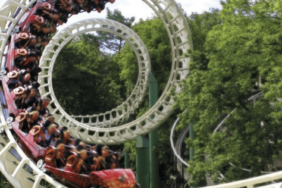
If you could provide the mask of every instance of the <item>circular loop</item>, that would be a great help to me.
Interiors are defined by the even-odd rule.
[[[163,21],[170,37],[172,46],[175,51],[179,50],[182,44],[177,42],[177,37],[181,36],[189,39],[187,44],[191,41],[191,35],[185,18],[173,0],[151,0],[152,2],[146,0],[142,0],[150,6]],[[0,61],[2,61],[3,54],[5,51],[5,46],[17,22],[23,14],[36,0],[14,0],[12,1],[6,0],[1,10],[0,25],[2,32],[0,35],[1,46],[0,53]],[[271,181],[281,179],[281,171],[273,174],[249,179],[211,187],[232,187],[253,186],[264,183],[268,183]],[[9,173],[5,170],[2,171],[4,174],[14,186],[19,186],[19,183],[26,182],[26,178],[18,176],[18,172],[22,169],[19,165],[24,163],[19,163],[19,164],[13,173]],[[124,125],[115,133],[118,133],[117,142],[124,141],[137,137],[136,131],[129,131],[131,135],[127,134],[121,134],[125,127],[131,128],[130,125]],[[176,66],[178,70],[172,71],[172,74],[178,73],[181,70],[188,70],[188,65],[189,60],[183,60],[182,64],[187,65],[179,67],[179,55],[173,51],[173,63],[176,59],[176,65],[174,62],[171,70],[174,70],[174,66]],[[139,118],[137,122],[139,128],[143,130],[140,133],[150,132],[149,131],[159,125],[165,118],[158,118],[159,123],[153,123],[153,125],[142,123],[143,118]],[[34,186],[38,186],[42,178],[50,182],[56,187],[63,187],[46,175],[38,175],[38,178],[35,179]],[[5,132],[11,140],[1,151],[2,155],[9,151],[12,145],[16,145],[16,143],[11,135],[10,131]],[[77,131],[88,128],[80,124],[74,124],[75,122],[68,122],[69,127],[73,127]],[[99,142],[108,143],[104,138],[100,138],[99,134],[94,133],[95,138],[91,137],[93,142],[98,140]],[[1,168],[5,169],[8,165],[2,165],[10,162],[5,158],[1,158]],[[16,149],[21,155],[26,157],[21,150],[16,147]],[[11,26],[7,28],[7,20],[11,22]],[[176,32],[173,27],[174,23],[178,27]],[[166,114],[162,113],[163,117],[167,117],[171,113]],[[17,11],[19,16],[13,17],[13,13],[16,13]],[[0,112],[1,118],[4,118],[3,113]],[[181,50],[187,50],[187,45]],[[106,131],[97,129],[96,131],[106,132]],[[147,116],[153,113],[145,113],[146,117]],[[108,132],[116,130],[107,129]],[[34,165],[30,160],[28,164]],[[41,173],[36,169],[34,170],[38,173]],[[282,184],[278,182],[276,186],[280,185]],[[171,102],[167,102],[168,105],[171,105]],[[114,138],[110,136],[109,138],[113,140]],[[188,74],[186,71],[184,77]],[[154,108],[159,107],[157,104]],[[169,29],[173,30],[170,33]],[[173,42],[178,45],[173,45]],[[150,129],[147,131],[144,129]],[[119,139],[122,137],[123,135],[123,139]],[[188,41],[183,41],[184,43]]]
[[[172,0],[152,1],[144,0],[145,3],[149,5],[163,22],[168,34],[170,40],[172,52],[172,64],[171,73],[166,87],[162,95],[154,106],[141,117],[134,121],[117,127],[113,127],[128,116],[132,112],[132,108],[127,108],[134,106],[138,107],[139,101],[135,103],[130,99],[127,103],[123,103],[124,108],[116,111],[112,111],[101,114],[95,116],[94,123],[92,120],[92,116],[79,116],[82,120],[79,122],[65,112],[58,103],[55,97],[51,81],[54,60],[62,48],[72,37],[72,35],[76,35],[82,30],[95,27],[101,28],[101,24],[91,24],[91,20],[82,21],[74,24],[66,28],[53,37],[53,39],[45,49],[41,60],[40,65],[43,71],[39,77],[41,86],[40,91],[43,97],[50,95],[52,99],[51,104],[56,107],[50,110],[52,114],[56,117],[57,122],[63,126],[67,126],[73,136],[80,138],[80,139],[89,143],[116,144],[135,138],[140,135],[149,133],[167,119],[173,111],[173,107],[174,102],[173,95],[178,94],[181,90],[180,82],[188,76],[189,72],[189,66],[190,58],[183,55],[192,47],[192,40],[190,31],[185,17],[175,2]],[[48,77],[48,81],[44,83],[44,78]],[[108,21],[100,19],[101,23]],[[128,31],[128,28],[122,30]],[[112,30],[116,30],[115,26]],[[136,93],[135,89],[132,93]],[[89,25],[84,23],[89,22]],[[142,70],[139,66],[139,71]]]
[[[170,40],[172,52],[172,67],[166,88],[156,104],[142,116],[136,120],[118,127],[112,127],[114,122],[119,122],[114,120],[118,119],[122,122],[132,110],[133,109],[128,110],[131,105],[138,107],[139,101],[135,104],[131,100],[125,105],[126,109],[121,109],[117,111],[115,115],[108,113],[109,115],[102,114],[97,118],[95,123],[97,127],[92,127],[84,123],[85,116],[82,118],[80,123],[60,109],[59,105],[50,111],[57,117],[57,122],[62,125],[67,126],[73,136],[81,138],[81,140],[91,143],[114,144],[118,144],[137,137],[137,136],[148,133],[160,125],[168,118],[173,111],[173,107],[174,102],[173,95],[175,95],[181,91],[180,82],[188,76],[189,72],[189,66],[190,58],[183,55],[192,47],[192,39],[186,18],[177,4],[174,0],[142,0],[154,10],[156,14],[163,22],[168,34]],[[5,46],[14,28],[24,11],[22,11],[12,22],[11,26],[8,28],[5,27],[6,19],[4,18],[3,23],[0,21],[0,27],[6,29],[6,32],[0,40],[2,41],[1,56],[2,56],[5,49]],[[41,90],[45,90],[45,93],[42,97],[55,94],[52,88],[48,91],[48,86],[53,83],[51,80],[52,74],[41,75]],[[63,43],[68,39],[63,36],[60,38],[54,36],[50,45],[58,46]],[[45,54],[49,54],[55,53],[55,49],[45,49],[42,56],[45,60],[51,62]],[[65,31],[65,35],[74,35],[80,31],[84,27],[76,29],[76,33],[68,33],[71,28],[81,23],[74,24]],[[42,72],[50,72],[48,64],[41,64]],[[49,78],[48,83],[44,83],[44,78]],[[9,8],[12,12],[16,11],[16,5],[15,9]],[[36,0],[32,0],[29,5]],[[86,27],[94,27],[90,25]],[[55,102],[54,99],[51,104]],[[5,15],[10,13],[6,12]],[[139,88],[144,90],[145,88]]]
[[[138,35],[132,30],[120,23],[115,21],[102,19],[89,19],[72,25],[57,33],[44,50],[40,63],[40,67],[43,69],[48,69],[48,71],[43,71],[40,73],[38,81],[41,85],[39,90],[42,97],[49,96],[53,100],[49,103],[54,103],[53,114],[57,110],[61,115],[67,114],[59,104],[53,91],[52,78],[51,76],[57,56],[67,43],[76,37],[86,32],[101,31],[112,33],[122,38],[131,45],[137,57],[139,70],[137,82],[132,92],[125,102],[110,111],[100,114],[96,114],[87,117],[92,119],[96,117],[96,121],[89,121],[89,125],[92,126],[108,127],[111,125],[121,122],[137,109],[145,94],[148,87],[149,79],[149,74],[151,70],[151,65],[149,55],[145,45]],[[74,116],[70,119],[80,118],[82,116]],[[57,113],[57,119],[60,119],[59,115]],[[104,121],[100,122],[101,116]],[[49,92],[45,91],[47,86]],[[47,75],[48,80],[44,79]]]

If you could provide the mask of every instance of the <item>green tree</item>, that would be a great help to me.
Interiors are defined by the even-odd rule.
[[[123,100],[119,91],[121,89],[119,77],[119,68],[115,63],[111,61],[111,57],[100,53],[98,43],[93,35],[83,35],[81,40],[77,41],[73,41],[66,46],[61,52],[57,59],[57,62],[54,69],[53,77],[53,81],[55,94],[60,103],[69,114],[93,114],[107,111],[120,104]]]
[[[135,25],[132,29],[138,34],[143,41],[147,48],[150,56],[152,67],[152,71],[158,81],[159,85],[159,95],[161,95],[167,83],[171,68],[171,48],[166,30],[161,20],[156,18],[149,20],[141,21]],[[166,187],[165,183],[170,180],[169,176],[172,174],[174,163],[172,154],[170,148],[169,136],[170,132],[170,128],[174,121],[176,116],[177,112],[170,118],[159,128],[159,141],[158,148],[156,148],[158,154],[159,164],[160,177],[163,187]],[[136,57],[130,46],[127,43],[114,57],[122,70],[120,74],[121,79],[125,81],[126,92],[130,93],[135,85],[136,80],[136,76],[138,72],[137,61]],[[125,143],[125,149],[130,151],[130,157],[131,167],[135,168],[136,150],[136,141],[134,140],[129,142]],[[139,111],[135,114],[133,116],[134,119],[139,117],[145,113],[148,109],[148,95],[146,95],[143,103],[140,107]]]
[[[132,28],[140,37],[143,41],[147,48],[150,56],[152,67],[152,71],[157,79],[160,85],[159,90],[160,95],[165,87],[170,73],[171,65],[171,49],[168,36],[164,26],[162,22],[159,19],[155,18],[151,20],[141,21]],[[122,70],[120,74],[121,79],[125,80],[127,88],[127,92],[131,92],[135,84],[136,80],[136,75],[138,74],[138,70],[137,59],[134,53],[129,44],[126,44],[119,53],[116,54],[114,58]]]
[[[193,122],[196,138],[195,140],[188,139],[187,144],[195,149],[195,158],[190,162],[191,166],[188,170],[193,176],[192,185],[198,185],[205,173],[211,173],[216,180],[220,171],[225,175],[224,181],[231,181],[260,175],[268,164],[273,164],[273,160],[278,156],[281,146],[280,136],[282,132],[281,122],[281,103],[276,100],[281,97],[281,82],[278,76],[281,76],[280,56],[282,38],[279,29],[281,23],[280,12],[274,11],[271,1],[261,1],[253,3],[247,0],[228,0],[222,3],[223,9],[220,13],[219,22],[207,33],[207,37],[204,41],[203,52],[195,51],[188,53],[194,59],[190,66],[190,74],[188,78],[183,84],[183,93],[177,98],[179,107],[183,110],[189,108],[187,112],[181,116],[183,126],[188,123]],[[235,108],[237,109],[225,123],[221,131],[212,134],[217,125]],[[259,92],[263,92],[263,97],[254,104],[246,99]],[[260,88],[256,87],[260,76],[264,79],[264,85]],[[240,168],[249,168],[250,172],[244,171]],[[236,165],[231,167],[230,163]]]
[[[98,42],[99,40],[101,50],[105,52],[115,53],[120,51],[124,45],[125,43],[125,42],[121,37],[115,36],[117,35],[110,33],[101,31],[96,33],[98,33]],[[125,25],[130,28],[131,28],[134,21],[135,21],[135,17],[127,18],[124,16],[123,16],[121,11],[117,9],[116,9],[112,11],[111,10],[107,8],[107,14],[106,18],[112,20],[116,21]]]
[[[1,173],[0,174],[0,187],[7,188],[12,188],[13,187],[7,180],[5,176]]]

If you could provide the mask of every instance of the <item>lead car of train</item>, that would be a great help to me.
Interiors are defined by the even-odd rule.
[[[35,162],[39,168],[53,177],[58,181],[69,187],[122,188],[136,188],[141,186],[136,183],[134,172],[130,169],[118,168],[119,153],[110,151],[108,147],[99,145],[93,146],[87,145],[80,140],[72,138],[66,127],[62,127],[56,123],[54,118],[47,108],[51,100],[43,97],[42,99],[38,91],[39,85],[37,81],[38,74],[42,71],[39,66],[39,62],[42,52],[56,31],[56,27],[67,22],[69,17],[78,13],[95,11],[100,12],[105,8],[106,3],[114,3],[114,0],[39,0],[30,7],[19,20],[6,46],[6,53],[2,58],[1,84],[5,99],[4,114],[14,134],[19,145],[29,158]],[[20,9],[16,11],[15,16],[20,12]],[[7,26],[12,25],[8,21]]]

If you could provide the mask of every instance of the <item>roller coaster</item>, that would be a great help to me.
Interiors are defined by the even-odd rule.
[[[118,125],[130,116],[139,106],[148,87],[149,79],[151,68],[150,58],[146,47],[138,35],[127,27],[115,21],[103,19],[90,19],[81,21],[68,26],[55,34],[56,30],[52,24],[50,27],[40,28],[44,23],[44,19],[34,16],[29,17],[32,13],[34,6],[45,6],[44,8],[50,9],[55,1],[51,0],[42,1],[40,0],[6,0],[0,10],[0,36],[1,46],[0,50],[1,72],[1,78],[2,82],[5,80],[7,72],[11,72],[14,67],[22,64],[16,65],[14,58],[9,59],[10,53],[15,56],[31,52],[20,51],[14,52],[14,46],[7,47],[13,39],[16,40],[15,35],[21,31],[26,33],[26,25],[33,23],[38,32],[54,33],[48,44],[44,44],[44,50],[40,56],[39,66],[42,71],[38,74],[39,91],[42,98],[46,97],[50,99],[49,111],[56,119],[59,124],[67,128],[70,132],[72,136],[87,142],[87,143],[112,145],[125,142],[135,138],[140,135],[147,134],[160,125],[172,114],[173,110],[174,99],[168,92],[173,91],[173,95],[177,95],[181,90],[180,82],[189,76],[189,66],[190,58],[182,55],[188,50],[193,48],[191,34],[189,27],[181,9],[174,0],[143,0],[156,14],[162,21],[167,31],[172,49],[172,62],[171,71],[165,90],[155,105],[151,108],[141,117],[129,123],[120,126]],[[119,106],[109,111],[103,113],[84,116],[67,114],[61,106],[55,96],[52,84],[52,74],[57,56],[65,45],[75,37],[84,33],[93,31],[102,31],[112,33],[122,38],[131,45],[137,57],[139,70],[138,80],[130,96]],[[14,187],[44,187],[44,182],[56,187],[66,187],[47,174],[41,164],[36,165],[17,143],[11,131],[14,126],[16,118],[20,111],[13,106],[13,97],[8,97],[5,93],[4,88],[2,85],[0,113],[0,170]],[[215,188],[226,187],[232,188],[239,187],[246,187],[250,188],[262,183],[275,181],[282,178],[282,172],[277,172],[271,174],[231,183],[214,186]],[[69,0],[62,0],[60,6],[68,11],[72,11],[76,14],[81,13],[80,9],[69,10],[67,4],[73,2]],[[180,162],[189,166],[181,157],[178,152],[174,149],[176,155]],[[281,187],[282,183],[274,183],[264,188],[277,187]],[[63,20],[57,20],[57,26],[62,24],[67,21]],[[15,96],[22,91],[19,89],[13,91]],[[31,59],[24,60],[24,64],[33,60]],[[100,12],[102,8],[96,7],[96,11]],[[86,7],[85,11],[90,12],[93,8],[89,9]],[[120,182],[127,181],[121,177]],[[44,4],[44,2],[48,2],[51,6]],[[183,139],[179,139],[180,145]],[[52,15],[54,20],[58,19]],[[24,38],[27,36],[20,36]]]

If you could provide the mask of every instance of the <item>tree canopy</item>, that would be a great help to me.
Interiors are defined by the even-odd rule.
[[[201,22],[201,30],[210,30],[201,36],[195,27],[192,27],[193,35],[198,35],[198,37],[193,36],[195,49],[188,54],[194,59],[190,66],[190,74],[188,78],[183,84],[183,91],[177,99],[178,105],[182,110],[189,109],[185,114],[181,115],[183,126],[189,123],[193,124],[196,136],[194,140],[188,139],[187,144],[195,149],[195,158],[190,162],[191,166],[188,170],[195,178],[190,183],[196,185],[200,182],[202,177],[207,173],[211,173],[216,181],[220,172],[224,174],[224,181],[232,181],[258,175],[263,171],[273,171],[273,161],[278,157],[281,146],[280,136],[282,132],[281,119],[281,103],[276,99],[281,97],[281,81],[279,77],[281,73],[281,45],[282,39],[279,30],[281,23],[281,12],[279,12],[279,5],[267,0],[256,2],[245,0],[228,0],[222,3],[223,7],[218,18],[211,18],[211,13],[207,22]],[[227,114],[231,113],[235,108],[236,110],[224,124],[222,130],[212,133]],[[262,91],[263,96],[255,101],[249,101],[248,98]],[[258,87],[259,79],[263,80],[263,87]],[[246,167],[250,172],[241,169]]]
[[[282,132],[282,101],[282,68],[281,64],[282,56],[282,34],[281,30],[282,20],[282,0],[262,0],[258,1],[240,0],[227,0],[222,2],[222,10],[212,9],[208,12],[198,13],[193,13],[189,16],[183,11],[191,29],[194,49],[187,52],[186,56],[191,57],[189,77],[182,84],[183,90],[176,98],[175,112],[159,129],[159,145],[157,149],[160,166],[160,178],[164,184],[168,181],[171,174],[179,174],[174,170],[174,162],[169,140],[170,129],[178,113],[181,118],[181,123],[175,137],[189,124],[193,126],[195,133],[195,139],[187,138],[186,143],[187,150],[192,147],[195,152],[193,160],[188,163],[192,166],[186,170],[194,177],[188,184],[198,186],[205,185],[205,174],[211,174],[215,182],[228,182],[260,175],[266,171],[281,170],[282,166],[277,169],[273,164],[280,154],[282,146],[281,136]],[[85,34],[67,44],[58,57],[53,74],[53,87],[58,101],[69,114],[84,115],[105,112],[121,104],[131,92],[136,82],[138,70],[137,59],[129,44],[119,37],[115,35],[103,32],[98,32],[94,34]],[[159,95],[161,95],[170,74],[171,64],[171,45],[165,28],[160,19],[155,18],[140,21],[134,25],[135,17],[126,18],[119,10],[107,10],[107,18],[117,21],[133,29],[140,36],[147,48],[152,62],[152,71],[159,83]],[[125,143],[124,148],[130,151],[131,167],[135,170],[136,149],[136,140]],[[135,119],[145,113],[148,109],[148,93],[138,111],[131,115],[131,119]],[[218,130],[217,127],[229,113],[231,115]],[[4,177],[0,176],[0,185],[7,184],[2,182]],[[250,99],[257,94],[261,94],[259,98]],[[123,145],[116,148],[123,149]]]
[[[119,67],[111,60],[111,56],[100,53],[98,43],[95,36],[88,34],[83,36],[81,41],[73,41],[66,46],[61,52],[57,59],[57,63],[55,65],[53,76],[53,82],[55,94],[60,103],[68,113],[77,115],[81,114],[84,115],[104,112],[113,108],[122,103],[125,97],[120,90],[122,90],[121,85],[121,81],[119,78]]]
[[[187,150],[191,146],[195,151],[194,159],[190,161],[191,167],[186,170],[194,176],[191,185],[203,185],[203,178],[209,172],[217,182],[225,182],[237,180],[259,175],[264,171],[274,171],[278,169],[273,166],[274,160],[280,155],[282,127],[280,123],[282,119],[281,91],[282,87],[281,79],[282,73],[281,67],[282,35],[280,31],[282,9],[280,0],[264,0],[257,2],[245,0],[228,0],[222,3],[222,10],[212,9],[208,12],[191,14],[187,19],[191,28],[194,48],[185,55],[192,57],[189,76],[182,84],[183,88],[181,94],[176,97],[176,112],[162,126],[159,130],[159,147],[157,148],[160,165],[160,175],[163,181],[169,178],[166,172],[174,165],[168,139],[171,125],[176,115],[188,109],[186,113],[181,115],[181,125],[178,132],[188,124],[192,123],[196,136],[194,140],[186,139]],[[137,60],[131,47],[121,39],[113,35],[99,32],[98,37],[91,34],[84,35],[80,40],[71,42],[63,49],[58,58],[53,77],[55,93],[62,106],[71,114],[87,114],[104,112],[118,105],[131,93],[136,81],[138,71]],[[108,18],[118,21],[132,28],[144,42],[148,49],[152,64],[152,70],[159,83],[159,95],[161,95],[170,73],[171,65],[171,48],[165,27],[159,19],[142,20],[133,26],[134,18],[125,18],[119,10],[112,11],[108,10]],[[132,169],[135,164],[135,141],[125,143],[125,148],[130,151]],[[146,96],[138,111],[132,115],[133,120],[140,116],[148,110],[148,101]],[[215,130],[225,117],[234,111],[219,130]],[[262,97],[252,100],[247,100],[260,92]],[[115,53],[107,53],[109,49]],[[220,178],[223,173],[224,179]],[[242,170],[244,168],[250,171]]]

